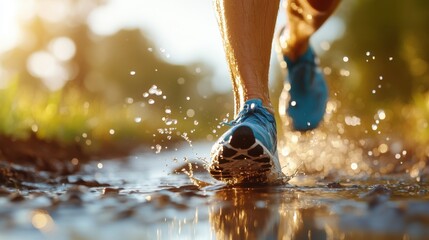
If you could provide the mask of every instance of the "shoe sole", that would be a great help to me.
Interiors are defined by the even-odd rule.
[[[239,126],[234,132],[229,141],[220,143],[215,149],[212,154],[212,163],[209,169],[210,174],[216,179],[222,181],[233,184],[240,183],[246,183],[267,182],[275,176],[279,176],[275,162],[279,160],[269,152],[255,137],[250,127],[246,126]]]

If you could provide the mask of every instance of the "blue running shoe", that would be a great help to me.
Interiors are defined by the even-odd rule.
[[[322,120],[325,113],[328,96],[328,90],[324,76],[316,62],[316,57],[311,47],[308,47],[307,51],[294,62],[285,56],[283,58],[287,65],[288,75],[286,79],[284,91],[289,91],[289,99],[286,108],[286,112],[292,121],[292,125],[295,130],[304,131],[310,130],[316,128]],[[284,110],[280,109],[280,115],[284,114]]]
[[[208,169],[210,173],[215,179],[226,182],[230,184],[249,183],[256,183],[273,182],[283,176],[278,158],[277,149],[277,137],[275,117],[264,107],[260,99],[252,99],[247,101],[236,119],[229,123],[231,128],[221,136],[217,143],[213,147],[211,153],[211,163]]]

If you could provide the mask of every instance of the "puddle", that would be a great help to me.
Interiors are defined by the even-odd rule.
[[[359,177],[330,180],[319,176],[307,176],[299,175],[285,185],[258,187],[228,187],[211,179],[200,164],[198,169],[193,167],[193,177],[204,185],[197,187],[184,172],[189,164],[207,157],[211,144],[193,144],[192,148],[183,146],[179,151],[164,151],[159,154],[136,154],[123,161],[114,160],[95,163],[83,169],[81,173],[68,177],[63,183],[36,185],[30,190],[15,192],[10,188],[0,188],[0,239],[204,239],[360,239],[364,238],[379,239],[424,239],[429,233],[429,183],[424,181],[418,182],[407,175],[389,175],[377,178]]]

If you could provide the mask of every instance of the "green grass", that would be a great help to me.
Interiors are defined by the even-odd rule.
[[[113,106],[108,106],[100,99],[91,99],[85,98],[80,91],[71,89],[53,92],[37,91],[27,88],[21,84],[18,77],[10,81],[6,88],[0,90],[0,134],[11,138],[23,140],[28,139],[33,133],[39,140],[51,141],[55,141],[66,144],[77,142],[87,146],[95,146],[115,142],[120,143],[131,139],[144,142],[149,140],[149,135],[146,130],[155,128],[147,122],[138,123],[134,122],[134,109],[125,105],[120,104]]]

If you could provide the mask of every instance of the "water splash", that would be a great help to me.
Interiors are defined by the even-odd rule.
[[[279,155],[282,165],[284,166],[283,171],[286,175],[296,175],[297,170],[302,173],[311,174],[319,173],[325,176],[329,175],[335,172],[337,176],[346,175],[352,175],[369,170],[369,166],[363,160],[363,151],[358,143],[344,136],[345,131],[347,125],[356,126],[360,125],[360,118],[353,116],[349,116],[345,117],[345,124],[333,121],[332,118],[337,111],[340,104],[334,100],[330,100],[327,105],[326,113],[323,124],[317,129],[306,132],[300,132],[291,130],[291,121],[287,115],[281,115],[281,126],[285,126],[283,133],[279,135]],[[280,97],[280,112],[285,114],[286,104],[288,101],[288,94],[285,90]]]

